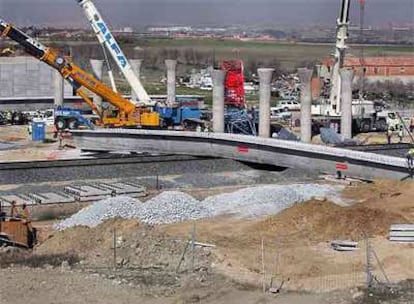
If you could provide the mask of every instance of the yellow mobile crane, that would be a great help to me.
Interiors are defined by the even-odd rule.
[[[15,27],[7,23],[0,18],[0,31],[1,37],[7,37],[13,40],[23,47],[26,52],[36,58],[44,62],[59,72],[72,86],[78,95],[82,97],[91,108],[100,118],[101,124],[106,127],[160,127],[160,122],[159,114],[152,111],[148,108],[138,106],[126,99],[120,94],[115,92],[103,83],[76,65],[68,58],[64,56],[57,50],[45,46],[41,43]],[[100,96],[106,101],[117,109],[110,112],[105,110],[101,112],[95,105],[84,90],[85,88],[94,93]]]

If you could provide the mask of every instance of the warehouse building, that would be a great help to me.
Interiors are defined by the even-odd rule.
[[[404,83],[414,82],[414,56],[376,57],[367,57],[363,59],[356,57],[347,56],[344,63],[344,67],[352,68],[355,73],[355,77],[354,81],[358,81],[365,72],[365,78],[368,82],[387,81],[401,81]],[[326,79],[330,79],[332,68],[334,64],[334,59],[330,57],[322,60],[321,76]]]

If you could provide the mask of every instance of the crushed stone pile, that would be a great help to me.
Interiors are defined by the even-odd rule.
[[[147,224],[165,224],[177,222],[195,220],[223,215],[230,215],[238,217],[257,217],[266,215],[275,214],[300,202],[306,201],[314,197],[334,198],[343,190],[343,186],[336,186],[312,184],[292,184],[288,185],[272,185],[246,188],[234,192],[212,196],[200,202],[188,194],[177,191],[166,191],[144,203],[132,198],[125,196],[114,197],[99,201],[90,206],[83,209],[78,213],[56,225],[56,229],[61,230],[75,226],[83,226],[94,227],[108,219],[114,218],[135,219]]]
[[[138,200],[127,196],[118,196],[109,198],[96,202],[89,206],[84,208],[77,213],[55,225],[54,228],[60,230],[76,226],[83,226],[94,227],[100,224],[106,220],[115,218],[134,219],[134,217],[139,210],[139,206],[143,203]]]
[[[243,217],[257,217],[271,214],[275,214],[293,205],[310,199],[313,197],[325,197],[327,198],[336,196],[344,187],[313,184],[291,184],[289,185],[273,185],[245,188],[232,193],[221,194],[209,197],[204,200],[203,204],[208,207],[210,212],[209,216],[212,217],[225,214]]]
[[[208,214],[208,210],[200,201],[185,193],[177,191],[166,191],[146,202],[140,207],[140,212],[137,216],[142,221],[149,224],[164,224],[199,219],[204,217]]]

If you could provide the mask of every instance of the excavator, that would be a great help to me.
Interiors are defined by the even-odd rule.
[[[160,126],[160,118],[158,113],[154,112],[148,107],[142,107],[126,99],[119,93],[115,92],[105,84],[76,65],[69,57],[65,56],[58,50],[47,47],[38,41],[12,25],[4,21],[0,17],[0,37],[7,37],[16,42],[30,55],[47,64],[59,72],[65,80],[69,82],[76,92],[91,108],[93,112],[99,116],[99,123],[105,127],[149,128],[156,128]],[[93,102],[85,89],[96,94],[112,105],[116,109],[110,110],[99,110]]]

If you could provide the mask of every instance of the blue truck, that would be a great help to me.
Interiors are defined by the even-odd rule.
[[[154,109],[159,114],[162,121],[162,128],[172,128],[176,127],[181,126],[187,129],[195,129],[198,125],[200,126],[204,125],[204,121],[201,119],[201,115],[200,96],[188,96],[177,96],[176,103],[173,105],[168,105],[164,102],[157,102]]]
[[[54,110],[54,114],[55,126],[58,131],[62,131],[67,129],[72,130],[77,129],[81,126],[85,126],[91,129],[95,129],[93,123],[87,118],[83,114],[81,110],[65,107],[59,107]]]

